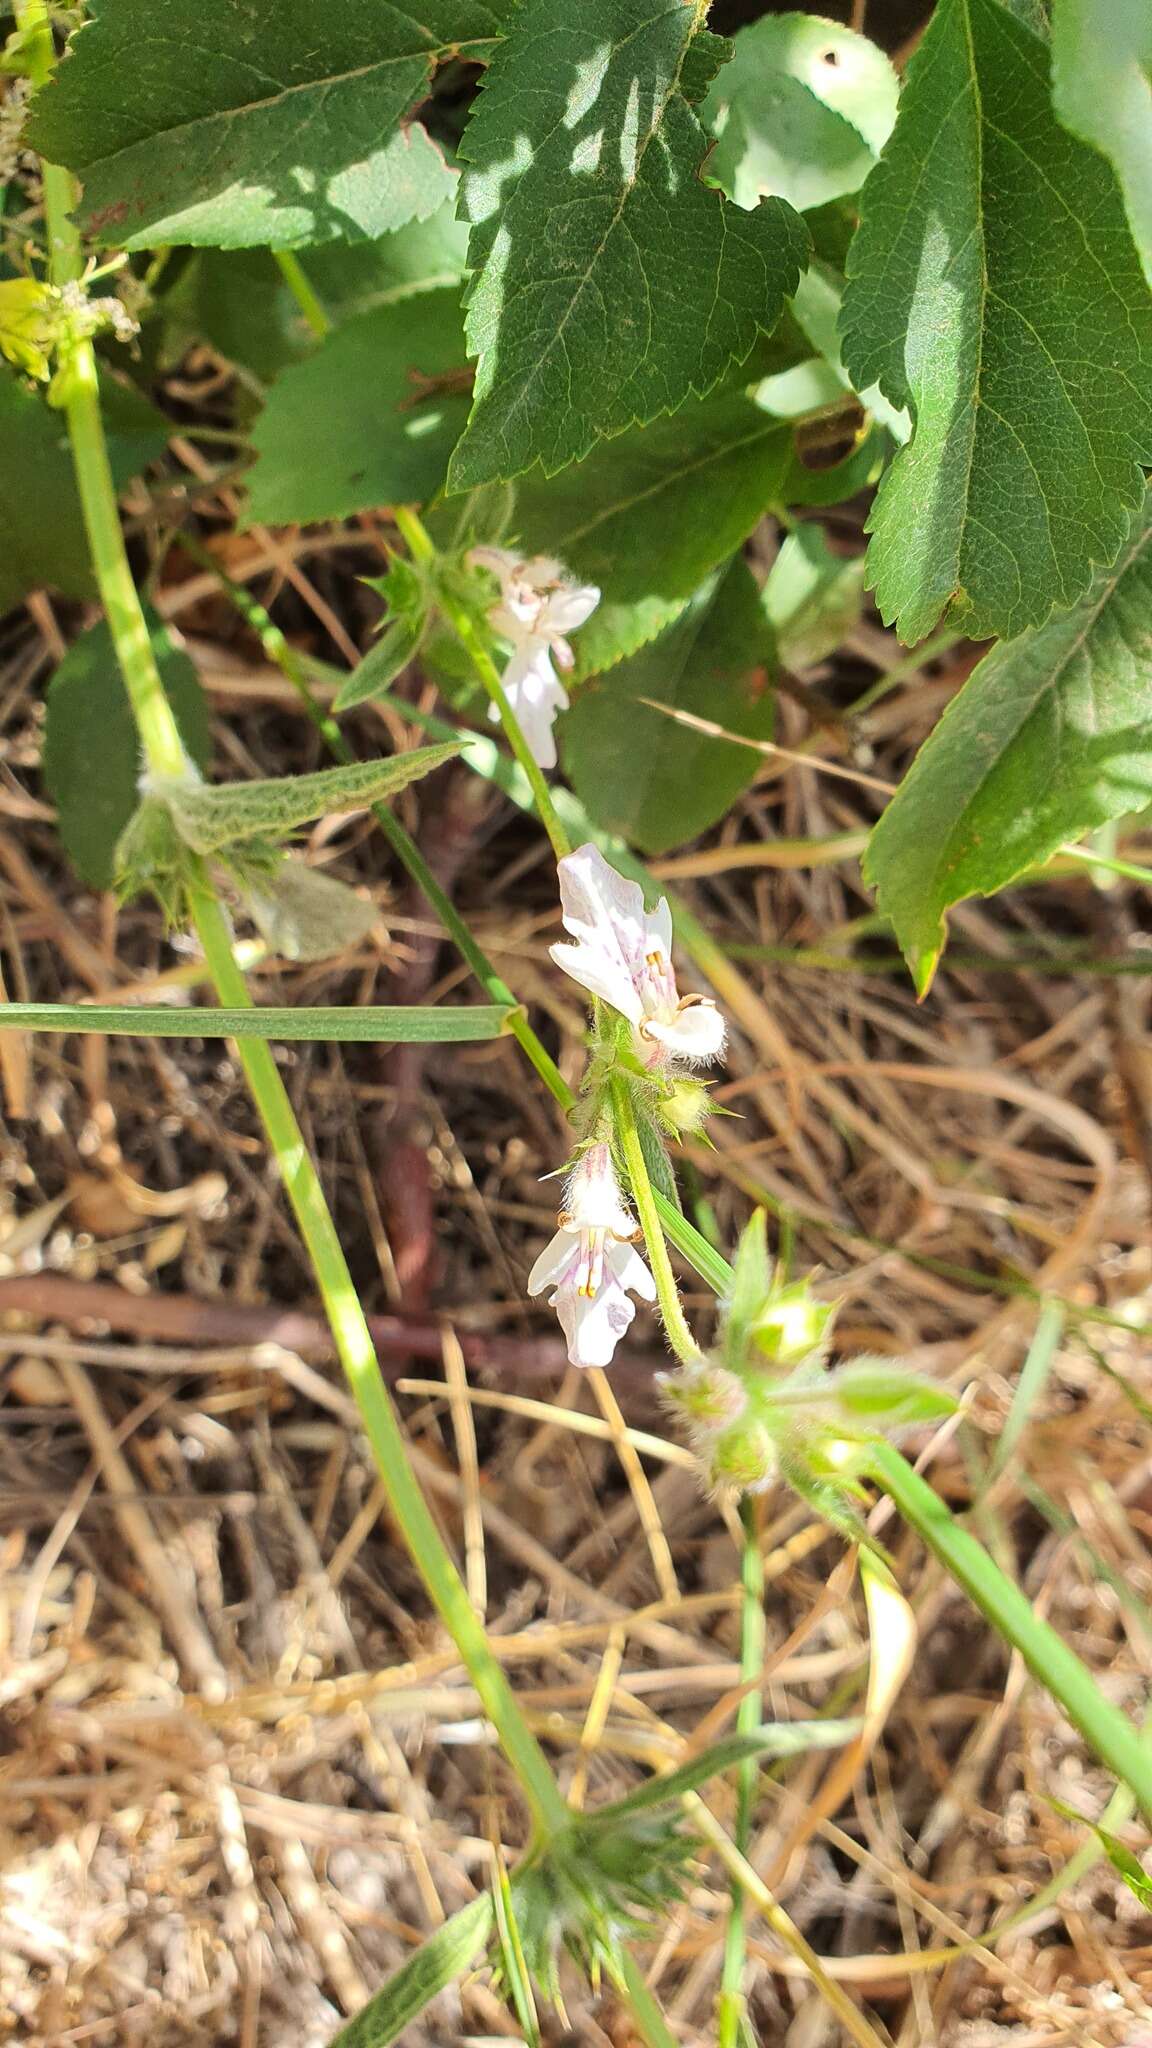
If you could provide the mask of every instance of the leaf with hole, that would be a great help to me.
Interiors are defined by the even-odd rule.
[[[408,117],[425,95],[435,64],[459,54],[484,58],[506,26],[512,0],[421,0],[410,10],[385,0],[216,0],[197,0],[194,38],[183,0],[96,0],[55,80],[37,94],[27,133],[32,146],[82,178],[81,227],[92,240],[133,250],[168,243],[281,247],[374,236],[431,214],[452,194],[453,174],[425,128]]]
[[[474,411],[449,469],[452,490],[523,473],[538,463],[548,476],[588,453],[596,443],[707,394],[777,320],[808,256],[808,231],[786,202],[770,198],[751,214],[733,206],[698,176],[708,143],[694,110],[728,47],[698,28],[699,9],[675,0],[590,0],[561,9],[551,0],[522,0],[511,34],[493,59],[463,141],[463,210],[471,225],[468,340],[477,361]]]
[[[116,846],[137,805],[141,755],[136,727],[109,628],[101,622],[75,640],[51,678],[47,692],[43,766],[47,787],[57,808],[59,833],[75,871],[88,886],[104,890],[113,886]],[[210,744],[208,706],[194,666],[154,614],[148,621],[153,650],[189,756],[202,768],[207,762]]]
[[[1141,463],[1152,463],[1152,304],[1110,165],[1060,127],[1050,105],[1048,46],[995,0],[940,0],[908,71],[893,137],[862,194],[860,227],[850,252],[842,324],[843,358],[858,391],[877,383],[892,404],[911,410],[916,430],[883,479],[872,513],[869,570],[881,615],[914,644],[941,618],[974,637],[1014,635],[1081,597],[1095,569],[1116,559],[1142,492]]]
[[[871,836],[864,868],[923,994],[930,985],[945,938],[945,914],[950,906],[971,895],[989,895],[1085,832],[1152,801],[1152,719],[1148,679],[1152,669],[1152,492],[1125,551],[1075,609],[1055,616],[1043,628],[996,647],[981,661],[933,731]]]
[[[440,290],[424,294],[415,302],[385,305],[349,321],[326,338],[308,359],[285,370],[273,386],[251,438],[259,459],[252,472],[248,519],[272,524],[321,521],[388,504],[427,501],[443,483],[449,456],[466,417],[468,382],[458,293]]]
[[[767,14],[736,32],[731,60],[721,68],[700,109],[701,122],[718,139],[706,162],[705,175],[741,207],[753,207],[762,196],[779,195],[801,212],[858,192],[886,143],[896,117],[898,82],[890,60],[868,39],[839,24],[802,13]]]
[[[301,826],[322,816],[362,808],[388,798],[456,756],[462,748],[454,743],[416,749],[401,755],[328,768],[299,776],[216,785],[151,776],[148,790],[168,807],[186,844],[205,856],[253,840],[269,840],[277,845]]]
[[[700,588],[673,626],[634,655],[581,687],[570,710],[559,722],[562,758],[575,790],[597,823],[653,854],[691,840],[722,816],[761,769],[754,750],[677,722],[668,712],[687,712],[750,738],[770,738],[773,724],[773,643],[754,577],[739,558]]]

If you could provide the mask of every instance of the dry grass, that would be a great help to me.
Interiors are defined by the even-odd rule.
[[[233,1056],[217,1044],[2,1039],[7,1116],[0,1221],[0,2029],[32,2048],[114,2042],[161,2048],[317,2048],[419,1939],[485,1882],[494,1843],[516,1854],[523,1814],[387,1517],[320,1331],[281,1312],[313,1306],[308,1275],[261,1147]],[[842,1308],[839,1344],[911,1357],[970,1393],[964,1424],[920,1445],[932,1476],[1132,1713],[1147,1690],[1152,1479],[1147,1431],[1152,1068],[1143,980],[1025,968],[1075,939],[1098,963],[1139,954],[1138,898],[1070,876],[958,914],[950,963],[919,1010],[902,975],[870,969],[852,928],[871,908],[854,863],[774,866],[775,841],[860,832],[881,802],[872,787],[769,761],[755,790],[675,879],[711,932],[731,945],[854,957],[850,967],[739,957],[723,997],[739,1023],[714,1152],[693,1155],[691,1188],[730,1242],[754,1198],[770,1203],[798,1268],[819,1265]],[[558,1369],[547,1315],[523,1300],[522,1280],[550,1216],[563,1127],[509,1044],[432,1051],[414,1066],[366,1049],[292,1047],[283,1063],[369,1306],[407,1319],[384,1347],[422,1474],[514,1680],[566,1779],[590,1803],[615,1794],[736,1711],[736,1561],[731,1520],[705,1501],[653,1398],[659,1336],[640,1323],[607,1392]],[[833,1976],[898,2048],[1120,2048],[1152,2020],[1147,1914],[1102,1862],[1053,1892],[1084,1837],[1048,1801],[1098,1814],[1109,1790],[1077,1739],[913,1542],[886,1523],[920,1642],[870,1758],[799,1760],[760,1801],[752,1858]],[[39,695],[58,624],[44,603],[9,626],[3,652],[0,902],[7,992],[56,1000],[195,976],[144,905],[121,912],[80,892],[63,867],[37,781]],[[405,816],[448,869],[442,811],[460,828],[455,899],[576,1075],[581,1018],[546,962],[556,894],[540,833],[487,796],[480,808],[457,785],[404,797]],[[761,1503],[770,1590],[767,1707],[781,1718],[857,1709],[869,1665],[865,1607],[843,1547],[784,1494]],[[873,627],[782,702],[782,744],[894,779],[972,656],[907,681],[855,722],[832,716],[897,658],[888,637]],[[356,1002],[424,979],[430,1001],[465,984],[364,821],[315,835],[310,851],[372,891],[382,921],[358,955],[261,981],[279,1000]],[[315,742],[281,682],[202,576],[164,586],[216,702],[222,772],[312,766]],[[302,644],[335,655],[326,621],[362,642],[366,533],[230,542],[229,558]],[[686,1909],[648,1951],[651,1979],[685,2043],[710,2041],[726,1890],[703,1860]],[[754,1924],[753,2015],[763,2042],[827,2048],[845,2038],[804,1971]],[[517,2036],[483,1974],[409,2032],[413,2044]],[[1066,1301],[1063,1332],[1024,1412],[1013,1392],[1037,1319],[1038,1290]],[[572,2040],[626,2042],[622,2016],[572,1987]],[[988,1928],[1042,1893],[1048,1903],[991,1947]],[[1003,1472],[986,1485],[989,1455],[1006,1426],[1019,1435]],[[392,743],[407,739],[399,703],[384,714]]]

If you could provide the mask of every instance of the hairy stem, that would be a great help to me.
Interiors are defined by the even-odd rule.
[[[744,1496],[740,1510],[744,1537],[741,1556],[742,1605],[741,1612],[740,1683],[746,1687],[763,1671],[765,1650],[764,1573],[754,1497]],[[743,1885],[733,1876],[731,1883],[731,1905],[726,1929],[717,2016],[717,2048],[737,2048],[745,2012],[742,1986],[746,1959],[746,1897]],[[758,1774],[757,1759],[750,1758],[738,1768],[736,1806],[733,1833],[736,1848],[746,1857],[749,1843],[752,1808]],[[761,1724],[763,1703],[759,1687],[744,1692],[737,1710],[736,1728],[739,1733],[754,1733]]]
[[[628,1082],[620,1075],[614,1075],[611,1086],[614,1120],[642,1230],[668,1341],[681,1362],[688,1363],[699,1357],[699,1348],[686,1321],[670,1259],[646,1163]]]
[[[538,815],[551,843],[557,862],[571,852],[570,842],[554,806],[545,776],[531,753],[505,691],[499,673],[468,612],[448,592],[440,592],[441,605],[496,710],[513,753],[529,783]],[[415,561],[430,561],[437,550],[415,509],[396,505],[392,516]]]

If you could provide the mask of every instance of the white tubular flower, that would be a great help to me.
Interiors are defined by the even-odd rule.
[[[666,898],[661,898],[653,912],[645,911],[641,886],[620,876],[593,844],[586,844],[558,862],[564,927],[577,943],[558,943],[550,948],[553,961],[590,993],[603,999],[632,1023],[636,1051],[649,1068],[662,1068],[677,1060],[691,1064],[707,1063],[721,1055],[726,1037],[725,1021],[712,999],[692,994],[680,998],[671,959],[672,919]]]
[[[558,1218],[559,1229],[533,1266],[526,1289],[532,1297],[551,1289],[550,1305],[555,1309],[566,1337],[570,1362],[581,1367],[607,1367],[636,1313],[630,1291],[651,1302],[657,1293],[646,1262],[633,1247],[638,1231],[621,1194],[607,1143],[594,1144],[579,1158],[566,1187],[566,1206]]]
[[[585,622],[600,600],[599,588],[577,585],[556,559],[542,556],[527,558],[493,545],[473,547],[467,558],[472,566],[490,569],[500,581],[501,599],[489,612],[490,623],[512,649],[501,681],[535,760],[543,769],[555,768],[557,758],[552,728],[557,714],[568,707],[569,699],[556,671],[570,672],[575,658],[566,636]],[[489,718],[498,720],[498,712],[492,707]]]

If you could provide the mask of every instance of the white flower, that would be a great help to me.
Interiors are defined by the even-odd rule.
[[[711,1061],[721,1054],[727,1033],[724,1020],[712,999],[696,995],[679,996],[671,959],[672,919],[666,898],[661,898],[653,912],[645,911],[641,886],[620,876],[593,844],[586,844],[558,862],[564,926],[577,944],[558,943],[551,948],[552,959],[584,988],[608,1003],[632,1023],[636,1050],[647,1066],[658,1069],[674,1059],[694,1064]]]
[[[511,653],[501,681],[535,760],[545,770],[556,766],[556,751],[552,728],[558,712],[568,708],[569,698],[555,670],[571,671],[575,659],[566,636],[585,622],[600,600],[597,587],[577,585],[556,559],[542,556],[527,558],[494,545],[473,547],[467,559],[474,566],[490,569],[500,581],[501,598],[488,615],[494,630],[511,645]],[[499,719],[493,706],[489,717]]]
[[[579,1367],[607,1367],[636,1313],[629,1292],[654,1301],[656,1289],[646,1262],[633,1247],[637,1229],[622,1197],[607,1143],[593,1144],[578,1160],[566,1188],[566,1206],[558,1218],[559,1229],[533,1266],[526,1291],[535,1297],[551,1287],[550,1305],[555,1308],[566,1337],[570,1361]]]

